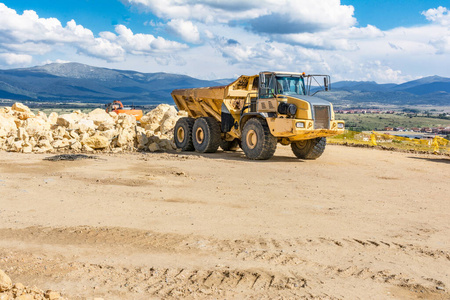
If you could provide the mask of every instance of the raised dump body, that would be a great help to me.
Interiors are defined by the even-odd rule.
[[[189,117],[180,119],[175,128],[175,144],[184,151],[196,150],[200,152],[215,152],[219,144],[225,150],[236,149],[239,144],[249,159],[269,159],[275,151],[278,142],[284,145],[291,145],[294,153],[297,157],[314,159],[322,155],[326,142],[326,137],[342,133],[344,129],[344,122],[335,120],[332,104],[311,94],[313,80],[318,83],[317,77],[323,77],[324,81],[323,89],[328,91],[329,77],[325,75],[308,75],[296,73],[276,72],[262,72],[258,75],[240,77],[229,85],[216,87],[174,90],[171,94],[178,108],[187,111]]]

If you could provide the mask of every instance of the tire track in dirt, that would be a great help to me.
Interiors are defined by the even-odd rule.
[[[7,271],[11,274],[19,274],[33,271],[28,275],[36,276],[39,272],[47,281],[50,277],[53,281],[70,281],[76,283],[81,291],[85,286],[91,286],[94,290],[106,292],[112,296],[119,298],[126,294],[127,298],[140,299],[146,299],[150,296],[165,298],[183,298],[187,297],[219,295],[226,296],[229,290],[251,292],[256,296],[263,296],[284,294],[294,296],[304,296],[307,285],[307,279],[293,273],[286,274],[255,269],[231,269],[220,267],[213,269],[137,267],[132,268],[79,262],[68,263],[62,259],[44,257],[25,252],[5,252],[0,250],[1,264],[8,266]],[[68,295],[71,299],[81,297],[81,295]]]
[[[89,279],[90,283],[108,289],[113,288],[107,279],[101,281],[102,276],[98,276],[106,270],[123,285],[119,290],[128,293],[144,291],[148,294],[159,297],[181,297],[181,293],[204,295],[221,295],[222,290],[240,288],[257,291],[303,289],[308,286],[307,282],[316,282],[316,277],[327,277],[354,278],[392,285],[411,290],[418,290],[436,294],[435,286],[446,287],[442,281],[432,278],[416,278],[400,272],[372,267],[360,266],[358,262],[345,262],[335,265],[314,261],[302,255],[304,250],[316,247],[325,253],[333,253],[342,248],[356,252],[363,250],[373,255],[391,251],[392,255],[421,256],[434,260],[450,261],[449,252],[431,249],[411,244],[403,244],[384,240],[348,238],[339,239],[321,238],[308,239],[302,238],[280,239],[266,239],[262,238],[252,239],[223,240],[191,235],[187,236],[133,229],[81,226],[61,228],[30,227],[22,229],[0,229],[0,239],[5,239],[52,244],[120,248],[130,253],[135,252],[149,253],[156,252],[218,256],[229,261],[259,262],[258,269],[242,269],[234,267],[219,267],[211,269],[167,268],[140,268],[130,269],[107,265],[73,263],[71,267],[77,271],[70,271],[70,280],[81,280],[83,274],[98,274]],[[286,266],[285,272],[275,274],[269,271],[271,265]],[[294,270],[300,270],[310,278],[294,274]],[[127,277],[120,275],[130,273],[135,275]],[[303,291],[296,296],[304,295]],[[132,278],[140,278],[137,282]]]
[[[150,250],[165,250],[172,251],[177,250],[190,251],[205,250],[232,253],[237,258],[244,260],[250,260],[273,261],[279,264],[296,264],[301,261],[295,259],[297,250],[306,247],[316,246],[327,247],[365,249],[382,251],[391,250],[395,251],[399,250],[408,255],[421,255],[429,258],[450,261],[450,251],[431,249],[427,247],[410,244],[403,244],[395,242],[378,241],[371,239],[344,238],[339,240],[321,237],[312,239],[306,238],[300,238],[280,240],[260,238],[256,239],[234,240],[222,240],[191,235],[187,236],[169,233],[158,233],[147,230],[143,230],[113,227],[98,227],[84,226],[56,228],[34,226],[21,229],[0,229],[0,239],[17,239],[29,241],[44,241],[49,244],[95,245],[99,244]]]

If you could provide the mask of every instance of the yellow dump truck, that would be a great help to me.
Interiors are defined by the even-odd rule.
[[[278,143],[291,146],[293,152],[299,159],[316,159],[323,153],[326,143],[326,137],[344,133],[344,121],[336,120],[331,102],[313,96],[319,91],[329,91],[329,75],[307,75],[303,73],[275,72],[262,72],[257,75],[240,77],[229,85],[216,87],[185,89],[174,90],[171,94],[178,108],[187,112],[189,117],[179,119],[174,129],[174,138],[176,146],[184,151],[196,151],[204,153],[217,151],[219,145],[224,151],[236,150],[240,145],[248,159],[259,160],[272,158]]]

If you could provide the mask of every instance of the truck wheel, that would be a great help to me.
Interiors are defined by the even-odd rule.
[[[226,141],[222,139],[221,138],[220,145],[221,149],[225,151],[236,151],[238,150],[240,146],[239,144],[239,140],[237,139],[232,140],[234,141]]]
[[[258,118],[252,118],[245,124],[242,135],[242,148],[247,158],[254,160],[263,160],[270,159],[274,154],[276,149],[277,143],[277,138],[273,136],[270,132],[269,128],[266,121],[262,119]]]
[[[219,146],[221,138],[221,131],[219,123],[215,119],[211,117],[201,117],[196,120],[193,127],[192,134],[192,139],[195,150],[202,153],[211,153],[216,152]]]
[[[176,123],[174,130],[174,140],[176,147],[183,150],[184,151],[194,151],[194,147],[192,137],[192,132],[195,119],[187,117],[184,117],[179,119]]]
[[[318,138],[294,142],[291,145],[292,150],[296,157],[302,159],[315,159],[321,156],[325,149],[326,143],[326,137],[320,137]]]

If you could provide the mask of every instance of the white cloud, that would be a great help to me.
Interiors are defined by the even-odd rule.
[[[186,48],[186,45],[148,34],[135,34],[129,29],[122,25],[117,25],[115,29],[117,34],[110,32],[103,32],[99,34],[99,37],[95,37],[92,31],[78,24],[73,20],[67,22],[66,26],[62,26],[59,20],[54,18],[40,18],[35,12],[30,10],[24,11],[22,15],[0,3],[0,51],[7,52],[14,52],[20,55],[29,55],[36,54],[42,55],[58,49],[62,45],[71,47],[85,55],[102,59],[109,62],[118,61],[124,61],[127,53],[135,55],[145,55],[161,53],[168,53]]]
[[[193,20],[205,23],[227,23],[231,21],[236,21],[247,20],[256,32],[275,33],[286,33],[313,32],[329,28],[343,28],[351,26],[355,24],[356,20],[353,16],[353,6],[341,5],[339,0],[323,0],[319,1],[301,0],[267,0],[253,1],[231,0],[226,1],[208,0],[200,0],[196,1],[186,0],[124,0],[131,4],[141,6],[152,12],[161,18],[170,20],[174,19]]]
[[[150,11],[159,17],[165,19],[176,19],[193,20],[208,23],[215,23],[213,22],[225,23],[234,20],[251,19],[262,15],[268,12],[264,1],[252,1],[230,0],[225,1],[209,0],[200,0],[196,1],[184,0],[167,0],[163,1],[157,0],[122,0],[133,5],[141,6],[146,10]]]
[[[450,11],[445,7],[440,6],[437,8],[429,9],[426,11],[422,12],[422,16],[423,14],[427,19],[428,20],[432,22],[437,23],[443,26],[449,26],[450,24]]]
[[[118,25],[114,28],[118,35],[110,40],[113,41],[125,49],[129,52],[133,54],[142,55],[154,53],[167,53],[187,48],[187,45],[172,41],[167,40],[161,37],[156,37],[150,34],[135,34],[128,28],[123,25]],[[107,35],[111,38],[113,35]]]
[[[0,61],[2,61],[8,65],[24,65],[28,64],[32,62],[32,57],[33,56],[24,54],[6,53],[0,53]]]
[[[185,41],[189,43],[192,43],[197,44],[201,42],[200,35],[197,26],[196,26],[190,21],[185,21],[181,19],[174,19],[167,23],[167,26],[169,30],[169,31],[180,37]]]
[[[436,39],[430,40],[430,44],[434,46],[436,49],[436,54],[443,54],[450,53],[450,36],[445,36],[438,39]]]

